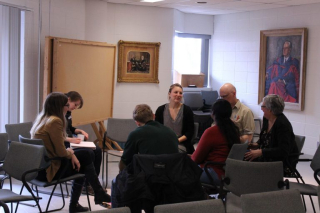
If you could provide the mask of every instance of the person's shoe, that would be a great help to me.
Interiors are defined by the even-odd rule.
[[[79,203],[75,203],[77,204],[70,204],[69,207],[69,213],[84,212],[88,212],[89,210],[89,208],[81,206]]]
[[[94,197],[95,204],[101,204],[105,202],[109,202],[110,204],[111,200],[111,196],[107,194],[104,190],[101,190],[95,193],[95,199]]]
[[[88,195],[94,196],[94,192],[93,188],[89,185],[87,187]],[[84,186],[82,189],[82,194],[86,195],[86,189]]]

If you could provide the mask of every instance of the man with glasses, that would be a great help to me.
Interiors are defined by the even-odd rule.
[[[220,98],[221,98],[228,101],[231,105],[232,109],[232,113],[231,118],[239,128],[240,132],[240,139],[241,143],[243,143],[247,141],[250,142],[252,141],[254,130],[255,132],[254,116],[251,110],[246,106],[239,101],[236,96],[236,89],[232,84],[228,83],[225,83],[220,89]]]

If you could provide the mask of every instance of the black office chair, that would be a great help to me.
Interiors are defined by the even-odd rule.
[[[207,91],[203,90],[202,92],[201,90],[201,93],[203,101],[203,111],[207,111],[210,112],[211,110],[212,105],[213,105],[218,98],[219,96],[217,91],[216,90],[212,91]]]

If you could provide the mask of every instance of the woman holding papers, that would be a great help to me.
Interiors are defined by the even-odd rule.
[[[45,147],[50,158],[59,157],[64,157],[71,160],[70,168],[66,171],[65,175],[68,176],[78,172],[85,174],[86,178],[91,185],[95,193],[95,204],[104,204],[111,201],[110,196],[105,192],[100,183],[91,158],[87,158],[89,149],[84,149],[80,152],[75,152],[69,148],[65,148],[64,142],[66,138],[66,123],[65,116],[69,108],[68,97],[62,93],[52,93],[47,96],[44,104],[43,109],[37,117],[31,130],[31,137],[43,140]],[[88,208],[82,206],[78,203],[84,179],[77,179],[73,181],[69,208],[69,212],[83,212],[88,211]],[[61,173],[61,160],[54,160],[45,172],[39,174],[39,179],[44,179],[50,182],[57,178]]]
[[[79,143],[81,142],[81,138],[74,138],[73,136],[77,134],[81,134],[84,135],[84,139],[87,140],[89,136],[84,130],[79,129],[72,126],[72,119],[71,112],[74,110],[83,108],[82,107],[84,102],[82,97],[78,92],[74,91],[71,91],[65,94],[68,98],[69,109],[66,114],[65,116],[67,123],[66,131],[67,133],[67,137],[66,141],[70,142],[71,143]],[[102,151],[100,147],[96,145],[96,149],[94,150],[91,149],[87,152],[89,152],[96,171],[97,176],[98,175],[100,174],[100,170],[102,157]],[[88,191],[91,195],[93,190],[88,187]],[[76,152],[79,150],[77,149],[74,151]]]
[[[194,152],[194,148],[191,142],[192,137],[194,133],[194,124],[193,113],[190,107],[182,103],[183,94],[183,90],[180,84],[177,83],[170,86],[168,94],[169,103],[163,105],[158,107],[155,114],[155,120],[164,125],[172,129],[176,134],[178,138],[179,144],[185,146],[187,154],[191,154]]]
[[[202,169],[206,162],[210,161],[219,162],[225,162],[232,146],[240,143],[240,133],[238,128],[230,118],[232,113],[231,104],[227,101],[223,99],[219,99],[213,104],[212,109],[212,117],[215,121],[215,125],[205,130],[198,144],[197,148],[191,157],[193,161],[199,164]],[[209,165],[208,170],[212,177],[216,185],[219,185],[221,178],[225,171],[224,170],[223,165]],[[209,179],[204,171],[200,177],[200,181],[206,183],[210,183]]]

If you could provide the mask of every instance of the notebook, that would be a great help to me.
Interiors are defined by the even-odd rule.
[[[94,142],[85,141],[81,141],[79,144],[71,143],[70,142],[70,146],[72,149],[83,148],[90,148],[94,150],[96,149],[96,147],[94,143]]]

